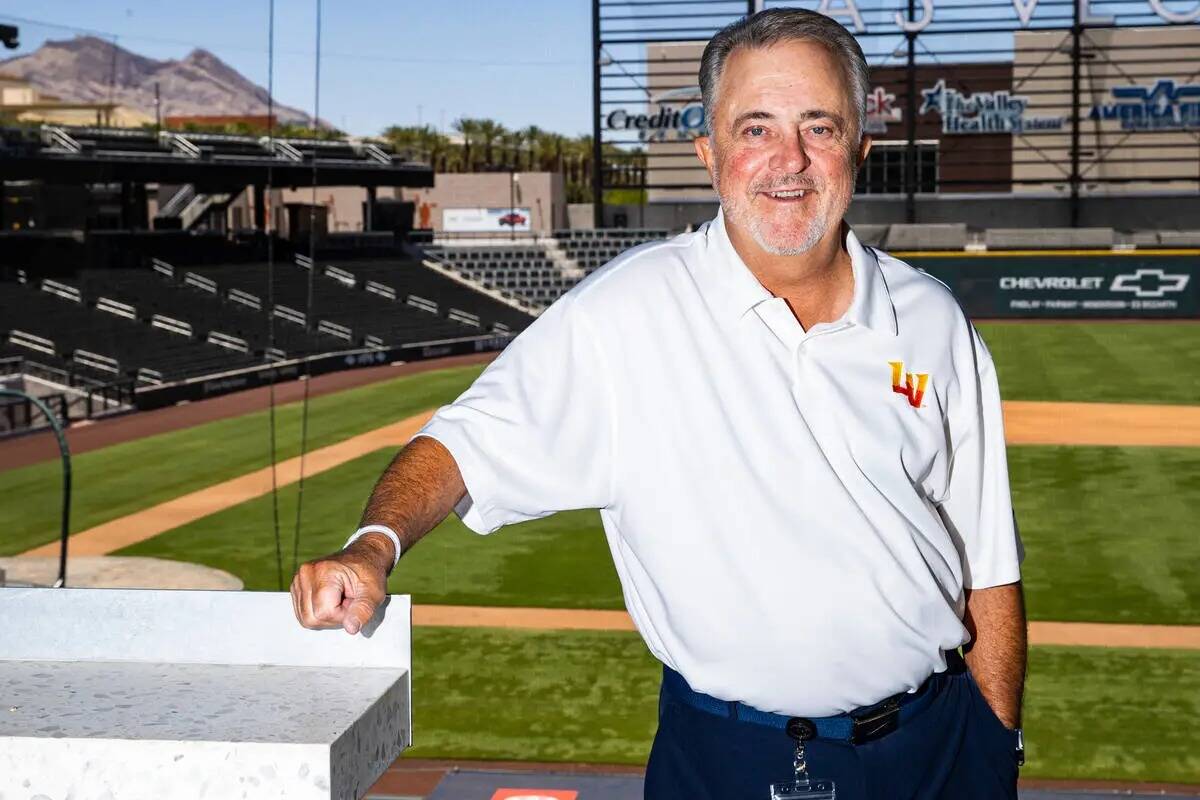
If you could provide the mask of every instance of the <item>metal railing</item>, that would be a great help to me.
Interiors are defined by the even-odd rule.
[[[610,189],[641,190],[649,202],[715,201],[708,175],[694,155],[692,140],[705,132],[698,85],[698,62],[705,43],[721,28],[765,8],[821,8],[857,37],[872,73],[864,128],[881,145],[869,154],[859,176],[858,194],[878,195],[904,205],[903,220],[916,222],[916,196],[986,193],[1022,198],[1036,192],[1053,194],[1069,204],[1071,224],[1078,227],[1084,198],[1154,194],[1197,200],[1200,185],[1200,8],[1151,0],[1042,0],[1036,3],[966,0],[891,0],[883,5],[752,0],[682,0],[653,4],[592,0],[593,54],[593,152],[592,191],[596,226],[601,228]]]

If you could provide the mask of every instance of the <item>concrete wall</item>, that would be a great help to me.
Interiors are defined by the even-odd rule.
[[[506,172],[489,173],[436,173],[434,187],[421,189],[401,189],[401,199],[415,202],[414,228],[432,227],[436,231],[443,230],[442,218],[444,209],[465,208],[508,208],[511,201],[516,207],[529,208],[531,215],[530,226],[533,231],[544,232],[568,227],[568,219],[564,178],[560,173],[536,172],[519,172],[515,174],[515,199],[510,193],[510,174]]]
[[[316,193],[316,203],[326,208],[329,233],[362,231],[364,219],[363,206],[367,198],[366,188],[360,187],[332,187],[318,186]],[[289,203],[298,203],[311,204],[313,200],[313,192],[311,186],[292,189],[282,189],[272,193],[276,195],[271,204],[278,206]],[[393,190],[389,188],[382,188],[377,191],[377,196],[392,196]]]

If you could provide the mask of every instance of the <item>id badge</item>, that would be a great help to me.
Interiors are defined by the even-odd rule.
[[[835,800],[836,796],[835,787],[833,781],[819,780],[799,780],[793,779],[788,781],[770,785],[770,800]]]
[[[836,796],[834,781],[809,778],[805,749],[805,741],[816,736],[816,728],[810,721],[797,718],[789,722],[786,733],[796,741],[793,767],[794,773],[790,778],[770,785],[770,800],[835,800]]]

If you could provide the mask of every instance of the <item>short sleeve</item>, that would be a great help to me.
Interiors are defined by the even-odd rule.
[[[573,293],[554,303],[504,350],[454,403],[441,408],[414,437],[427,436],[440,441],[454,457],[468,492],[455,510],[466,525],[477,533],[491,533],[503,525],[539,518],[561,510],[604,507],[610,503],[613,468],[613,390],[595,333]]]
[[[960,407],[950,409],[949,431],[951,451],[947,492],[937,507],[944,523],[955,539],[963,558],[964,588],[979,589],[1020,581],[1020,565],[1024,555],[1011,499],[1001,402],[994,364],[981,338],[971,325],[972,373],[961,378]]]

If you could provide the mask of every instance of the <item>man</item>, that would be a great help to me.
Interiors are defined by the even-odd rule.
[[[302,567],[292,586],[302,624],[359,630],[381,599],[393,560],[453,509],[477,533],[571,508],[599,508],[630,613],[650,649],[665,665],[657,733],[646,775],[647,798],[765,798],[803,762],[812,781],[833,781],[839,798],[1015,798],[1025,641],[1019,570],[1021,550],[1011,508],[997,383],[989,353],[945,286],[894,258],[862,246],[842,221],[871,141],[862,134],[868,71],[857,43],[839,24],[812,12],[770,9],[721,31],[704,50],[700,77],[710,134],[695,143],[722,203],[718,217],[695,232],[634,249],[598,271],[546,311],[455,403],[442,409],[386,470],[367,505],[363,529],[340,554]]]

